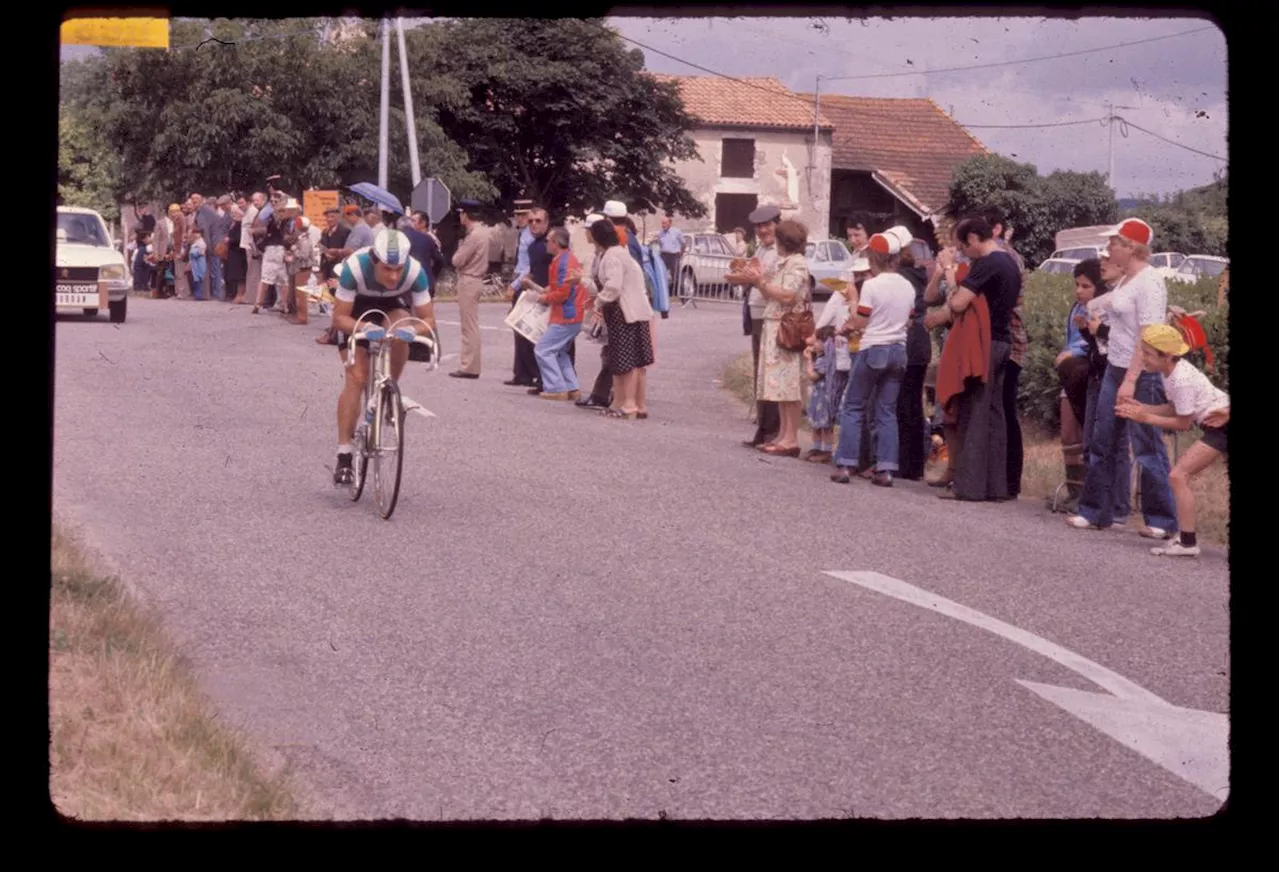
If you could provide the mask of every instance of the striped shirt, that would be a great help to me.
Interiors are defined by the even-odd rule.
[[[338,287],[335,294],[337,301],[353,302],[360,296],[387,299],[398,297],[407,292],[412,293],[412,306],[418,307],[432,301],[432,292],[430,280],[427,272],[417,260],[410,258],[398,284],[392,288],[386,288],[376,280],[375,267],[369,247],[354,253],[344,261],[338,271]]]

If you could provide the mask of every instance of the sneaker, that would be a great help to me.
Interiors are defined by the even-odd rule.
[[[1183,556],[1194,557],[1200,555],[1200,550],[1199,546],[1184,546],[1178,538],[1173,538],[1166,545],[1162,546],[1154,547],[1150,549],[1151,554],[1158,556]]]
[[[342,453],[337,455],[337,462],[334,471],[334,482],[335,486],[346,485],[351,484],[354,479],[352,460],[352,454],[348,453]]]
[[[1066,523],[1070,526],[1077,529],[1091,529],[1095,526],[1081,515],[1071,515],[1066,518]]]
[[[1177,538],[1177,534],[1151,526],[1144,526],[1137,531],[1142,537],[1151,539],[1166,540]]]

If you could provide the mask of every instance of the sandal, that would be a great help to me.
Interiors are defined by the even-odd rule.
[[[777,445],[772,445],[763,449],[764,453],[774,456],[793,457],[799,457],[800,453],[799,446],[791,448],[784,448]]]
[[[603,417],[614,419],[636,420],[637,412],[625,412],[621,410],[607,409],[601,413]]]

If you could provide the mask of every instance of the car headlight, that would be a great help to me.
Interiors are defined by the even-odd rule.
[[[125,271],[123,265],[108,265],[100,268],[100,280],[125,280]]]

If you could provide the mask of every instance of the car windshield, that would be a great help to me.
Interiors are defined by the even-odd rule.
[[[1179,272],[1188,273],[1199,276],[1216,277],[1220,275],[1226,266],[1224,262],[1213,260],[1204,260],[1189,258],[1182,265]]]
[[[59,212],[57,216],[57,228],[65,232],[67,242],[105,247],[111,247],[111,243],[104,235],[101,223],[92,215]]]
[[[808,259],[812,259],[814,255],[816,248],[815,243],[807,243],[805,251],[805,257]]]

